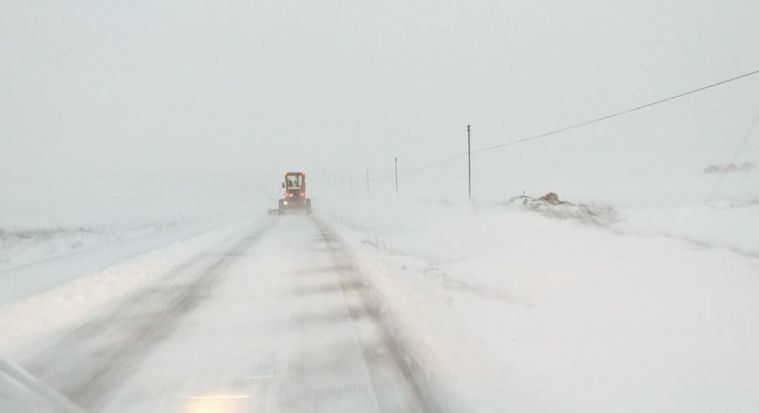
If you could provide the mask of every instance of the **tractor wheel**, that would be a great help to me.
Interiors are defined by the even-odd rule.
[[[306,199],[306,212],[307,214],[311,214],[312,210],[311,204],[311,200],[310,199]]]

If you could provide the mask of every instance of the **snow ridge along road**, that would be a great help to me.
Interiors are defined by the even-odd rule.
[[[329,226],[315,217],[293,215],[273,217],[260,227],[210,250],[199,253],[153,283],[114,304],[109,310],[52,341],[24,364],[28,370],[84,408],[99,411],[203,411],[214,408],[229,412],[441,412],[430,379],[385,313],[381,301],[345,244]]]
[[[224,272],[272,226],[273,221],[268,221],[260,228],[254,230],[228,247],[224,246],[221,253],[204,251],[178,266],[162,278],[160,285],[151,285],[126,298],[114,306],[110,312],[81,325],[26,363],[26,368],[36,376],[54,387],[84,408],[97,410],[112,389],[128,378],[130,374],[155,344],[168,338],[174,330],[182,316],[196,308],[220,279]]]
[[[340,278],[340,286],[347,300],[353,295],[353,302],[358,301],[358,305],[349,305],[348,309],[353,322],[358,323],[364,318],[369,319],[374,331],[368,334],[374,337],[372,342],[366,342],[359,333],[358,338],[364,359],[368,366],[375,392],[381,395],[385,377],[381,370],[389,368],[396,370],[390,374],[399,375],[411,392],[405,411],[416,412],[438,412],[442,410],[433,397],[423,370],[412,353],[395,334],[387,319],[383,317],[381,302],[365,282],[366,277],[356,265],[355,258],[350,255],[341,239],[323,221],[313,218],[331,255]],[[382,407],[383,400],[379,400]]]

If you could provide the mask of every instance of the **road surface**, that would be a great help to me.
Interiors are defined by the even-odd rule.
[[[61,335],[23,364],[26,369],[83,408],[94,411],[155,411],[350,412],[441,412],[425,372],[386,313],[383,305],[355,261],[331,228],[316,218],[303,215],[272,217],[254,226],[243,228],[232,238],[189,259],[148,286],[118,300],[98,316]]]

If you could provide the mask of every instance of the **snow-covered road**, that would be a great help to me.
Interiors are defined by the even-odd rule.
[[[88,259],[75,260],[86,252],[32,264],[23,270],[34,276],[6,278],[6,286],[22,281],[23,293],[0,302],[0,355],[89,411],[190,412],[318,412],[683,411],[756,411],[759,373],[759,282],[756,257],[663,236],[638,235],[515,209],[409,203],[386,206],[344,204],[320,209],[315,215],[244,216],[212,226],[156,235],[161,239],[142,243],[129,259],[75,275],[90,260],[112,262],[111,248],[93,249]],[[68,271],[46,272],[58,263],[74,261],[78,266],[60,266]],[[0,370],[0,412],[5,410],[3,379]]]
[[[29,371],[86,409],[101,411],[197,411],[221,407],[224,411],[331,412],[400,412],[437,410],[432,393],[409,349],[396,337],[394,329],[380,312],[381,305],[340,240],[324,222],[306,216],[274,217],[245,229],[210,249],[196,254],[156,280],[122,298],[95,317],[56,338],[23,364]]]

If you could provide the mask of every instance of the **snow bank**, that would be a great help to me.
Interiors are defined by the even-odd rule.
[[[573,220],[557,220],[517,208],[479,207],[401,202],[385,205],[355,203],[335,205],[331,220],[340,225],[385,301],[389,316],[397,322],[433,377],[444,378],[439,384],[452,411],[752,411],[759,407],[759,328],[759,277],[756,260],[724,249],[710,248],[662,236],[633,236]]]
[[[709,248],[721,248],[759,258],[759,201],[753,201],[729,201],[651,208],[628,208],[624,210],[624,219],[614,228],[631,234],[653,236],[665,235]]]
[[[91,229],[87,228],[46,228],[19,230],[6,230],[0,229],[0,272],[40,261],[107,244],[144,236],[176,227],[176,223],[171,224],[156,224],[137,227],[106,230],[102,228]]]
[[[239,221],[232,225],[226,225],[183,240],[176,240],[151,251],[92,272],[84,272],[80,269],[73,271],[73,278],[56,286],[19,299],[0,301],[0,331],[3,331],[3,337],[0,341],[0,354],[13,356],[17,358],[32,351],[38,343],[43,343],[51,336],[96,314],[105,306],[141,287],[149,284],[175,267],[201,252],[217,245],[227,238],[242,231]],[[27,280],[27,282],[45,286],[49,281],[42,275],[36,280]],[[77,261],[91,260],[96,257],[89,256],[88,258],[78,258]],[[103,251],[93,251],[88,255],[97,255]],[[6,291],[9,286],[5,284],[1,284]]]

